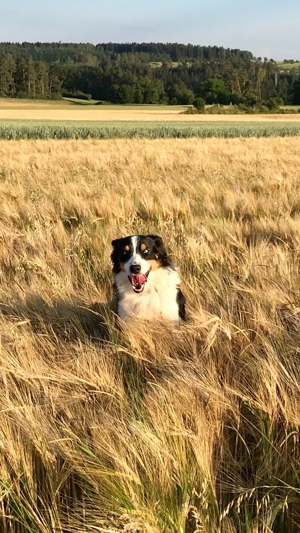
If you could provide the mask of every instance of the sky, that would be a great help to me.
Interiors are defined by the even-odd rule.
[[[233,0],[91,0],[87,1],[77,0],[0,0],[0,42],[87,42],[95,44],[103,42],[174,42],[186,44],[190,43],[206,46],[219,46],[250,51],[257,57],[279,60],[288,59],[300,60],[300,0]]]

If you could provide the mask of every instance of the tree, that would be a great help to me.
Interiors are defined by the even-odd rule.
[[[143,91],[141,86],[139,85],[141,84],[137,84],[135,87],[134,94],[134,103],[138,104],[142,104],[144,102],[143,97]]]
[[[113,103],[124,104],[133,103],[134,99],[134,87],[126,84],[122,85],[114,84],[111,89],[111,100]]]
[[[262,97],[261,88],[262,83],[266,75],[266,71],[264,68],[258,67],[257,70],[257,92],[259,101],[261,101]]]
[[[30,57],[27,62],[26,69],[26,83],[29,95],[30,93],[35,95],[36,91],[36,85],[35,87],[36,79],[36,75],[35,64],[32,58]]]
[[[28,89],[26,83],[26,75],[27,63],[24,59],[20,59],[16,61],[15,82],[16,89],[17,93],[17,95],[27,95]]]
[[[144,103],[151,104],[156,104],[160,102],[164,97],[164,88],[163,84],[160,80],[148,78],[149,77],[144,77],[140,83],[142,89],[143,95],[143,99]]]
[[[282,98],[280,97],[272,97],[267,100],[266,105],[267,106],[269,110],[274,111],[278,110],[280,107],[280,106],[284,105],[284,102]]]
[[[208,104],[221,103],[222,98],[229,93],[226,88],[223,80],[215,78],[212,78],[204,83],[202,91],[202,95],[205,99]]]
[[[170,95],[172,100],[178,104],[183,105],[191,105],[195,98],[194,92],[187,88],[187,86],[182,82],[181,82],[174,85]]]
[[[194,107],[198,110],[199,113],[203,113],[205,110],[205,100],[203,98],[199,97],[198,97],[194,99],[193,103]]]
[[[14,74],[16,67],[16,62],[12,56],[8,56],[0,61],[0,96],[13,96],[15,91]]]
[[[53,76],[49,78],[49,90],[50,94],[56,94],[60,93],[61,89],[61,83],[58,77],[54,76]]]
[[[293,96],[292,97],[292,101],[294,105],[300,105],[300,77],[293,82],[292,91]]]
[[[41,61],[38,61],[35,68],[36,72],[36,87],[37,93],[44,95],[48,90],[48,69],[46,64]]]

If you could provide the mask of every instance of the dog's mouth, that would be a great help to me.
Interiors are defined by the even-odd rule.
[[[139,293],[143,292],[146,283],[151,269],[151,267],[146,274],[138,274],[130,276],[128,274],[128,278],[132,286],[134,292]]]

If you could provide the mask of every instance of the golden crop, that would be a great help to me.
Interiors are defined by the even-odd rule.
[[[298,138],[272,138],[264,139],[211,139],[72,141],[0,141],[0,278],[1,282],[0,443],[0,529],[5,533],[122,532],[161,533],[298,531],[300,521],[299,498],[299,446],[300,246],[300,155]],[[149,325],[140,323],[117,330],[111,308],[112,279],[110,260],[111,240],[131,233],[160,233],[182,276],[189,317],[188,323],[173,331],[164,324]]]

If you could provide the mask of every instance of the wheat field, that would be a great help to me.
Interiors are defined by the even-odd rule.
[[[77,121],[81,120],[90,121],[118,121],[171,122],[176,121],[193,123],[212,122],[231,122],[235,121],[251,123],[256,122],[267,122],[271,121],[276,123],[285,122],[299,123],[300,119],[300,114],[256,114],[250,115],[236,114],[228,115],[224,114],[220,115],[216,114],[195,114],[188,115],[183,113],[184,107],[180,109],[173,106],[149,109],[149,106],[139,108],[135,108],[123,106],[77,106],[64,108],[63,106],[58,106],[54,109],[49,106],[43,106],[39,107],[37,104],[26,107],[16,106],[12,108],[0,105],[0,120],[30,120],[51,121]]]
[[[299,423],[300,419],[299,362],[300,332],[300,193],[300,155],[298,138],[238,139],[89,140],[0,141],[0,277],[1,281],[0,448],[0,530],[4,533],[97,533],[294,533],[300,531]],[[183,278],[182,289],[187,298],[188,322],[175,330],[162,324],[133,323],[117,329],[112,308],[111,239],[130,234],[152,232],[161,235]]]
[[[71,101],[67,99],[61,101],[0,98],[0,121],[26,121],[30,120],[37,121],[61,121],[65,123],[71,121],[83,121],[128,122],[180,122],[189,123],[234,122],[250,123],[265,122],[272,122],[276,123],[289,122],[299,125],[300,115],[294,112],[299,108],[291,106],[286,106],[285,111],[291,110],[291,113],[279,114],[210,114],[184,114],[188,107],[184,105],[105,105],[95,105],[96,100],[92,102],[76,100]]]

